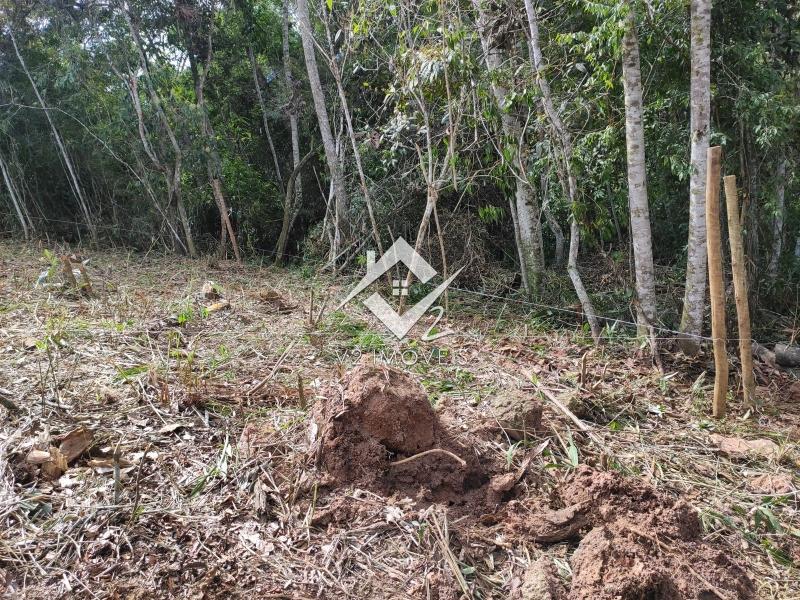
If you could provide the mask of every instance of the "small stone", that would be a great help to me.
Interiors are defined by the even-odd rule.
[[[761,494],[780,495],[791,494],[795,491],[795,487],[792,478],[789,474],[763,474],[748,480],[747,486],[754,492]]]
[[[736,437],[728,437],[713,433],[710,437],[710,441],[718,447],[719,452],[732,458],[743,458],[757,456],[768,459],[776,458],[779,455],[780,449],[776,443],[768,439],[763,439],[747,440]]]
[[[518,441],[535,435],[541,424],[542,406],[529,395],[522,390],[511,390],[504,390],[489,399],[489,407],[490,415],[512,440]]]

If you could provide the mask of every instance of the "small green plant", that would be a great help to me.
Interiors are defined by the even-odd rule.
[[[184,326],[190,322],[194,317],[194,312],[191,304],[187,302],[187,303],[179,312],[177,316],[177,322],[179,326]]]
[[[659,378],[658,385],[660,390],[662,394],[666,394],[669,390],[670,384],[670,380],[674,378],[677,374],[677,372],[673,372],[663,376]]]
[[[117,367],[117,374],[114,378],[115,381],[122,382],[128,382],[140,374],[148,372],[149,369],[149,365],[137,365],[124,368]]]
[[[579,465],[579,452],[577,447],[575,444],[571,433],[569,433],[567,439],[566,450],[568,461],[569,466],[575,470]]]
[[[209,483],[218,478],[226,479],[228,472],[228,464],[229,460],[233,455],[233,451],[227,436],[217,457],[215,464],[209,467],[202,475],[195,479],[189,491],[189,497],[193,498],[200,494],[206,487]]]
[[[385,341],[379,334],[368,331],[363,331],[354,337],[354,346],[358,348],[363,352],[376,352],[382,350],[386,345]]]
[[[58,258],[54,253],[47,249],[43,249],[43,255],[42,260],[47,263],[48,266],[46,274],[46,279],[50,280],[54,277],[58,270],[59,266],[59,262]]]
[[[504,454],[505,456],[506,467],[509,469],[513,466],[515,457],[523,443],[522,441],[518,441],[513,444],[511,444]]]

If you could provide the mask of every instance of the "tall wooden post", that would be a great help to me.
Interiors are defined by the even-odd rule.
[[[731,257],[737,316],[744,399],[748,406],[752,406],[756,403],[755,392],[755,381],[753,371],[751,329],[745,259],[738,205],[736,179],[734,174],[723,178],[726,199],[728,230],[731,252]]]
[[[712,408],[714,417],[720,418],[725,415],[728,380],[728,368],[726,346],[726,326],[723,271],[722,266],[719,197],[721,162],[721,146],[708,147],[707,154],[706,211],[707,245],[710,297],[712,317],[712,332],[715,369],[715,382]]]

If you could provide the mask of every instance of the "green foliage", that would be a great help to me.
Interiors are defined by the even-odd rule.
[[[317,0],[311,6],[325,101],[340,140],[340,154],[350,193],[348,214],[358,237],[366,208],[339,96],[325,61],[331,56],[339,66],[360,158],[381,236],[414,238],[426,196],[436,194],[441,214],[474,215],[471,232],[485,231],[495,253],[491,258],[510,267],[518,260],[508,203],[523,178],[565,231],[573,214],[581,228],[583,259],[602,249],[626,249],[629,234],[624,111],[620,54],[629,6],[633,7],[645,82],[644,115],[648,188],[656,261],[683,269],[688,228],[689,126],[689,11],[684,0],[556,2],[537,3],[547,81],[574,146],[569,160],[578,181],[578,197],[571,207],[563,190],[563,162],[544,113],[528,48],[523,7],[486,6],[492,18],[508,11],[516,25],[489,28],[503,54],[500,68],[488,70],[475,11],[468,2],[419,0],[404,4],[371,0],[355,4]],[[62,3],[4,4],[1,15],[12,24],[21,54],[50,111],[44,112],[9,42],[0,47],[0,93],[9,100],[0,107],[0,152],[41,236],[86,241],[88,232],[46,116],[51,115],[76,168],[101,238],[137,248],[179,249],[184,235],[167,181],[177,158],[166,125],[174,132],[181,158],[180,197],[199,249],[214,251],[220,239],[220,215],[209,184],[208,155],[218,156],[222,188],[238,240],[248,254],[271,254],[282,226],[285,184],[294,164],[288,113],[297,107],[301,155],[316,144],[317,117],[307,81],[304,56],[295,24],[290,24],[288,61],[294,83],[288,86],[284,77],[282,4],[274,0],[242,0],[228,4],[199,1],[201,16],[193,21],[162,0],[133,0],[127,4],[144,44],[146,73],[124,13]],[[724,146],[725,173],[736,173],[747,201],[747,252],[759,277],[769,256],[776,206],[778,160],[787,159],[785,235],[780,282],[770,285],[772,304],[784,306],[800,274],[800,266],[790,251],[800,224],[796,140],[800,138],[797,5],[777,0],[742,0],[734,11],[715,3],[712,16],[712,143]],[[297,178],[302,193],[289,238],[289,253],[329,261],[329,235],[323,228],[329,182],[321,150]],[[189,54],[196,69],[209,66],[203,91],[214,136],[205,136]],[[5,231],[19,226],[3,181],[0,193],[0,226]],[[257,99],[248,49],[252,49],[265,102],[265,115]],[[525,126],[510,134],[502,123],[509,115]],[[133,74],[143,119],[140,124],[132,97]],[[554,236],[545,228],[546,259],[551,259]],[[265,121],[276,152],[278,175],[266,134]],[[493,86],[504,90],[499,103]]]

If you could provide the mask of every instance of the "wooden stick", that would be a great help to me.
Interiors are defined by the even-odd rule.
[[[277,361],[269,375],[251,388],[247,393],[248,396],[257,392],[263,388],[272,378],[277,372],[284,360],[295,344],[297,340],[293,340],[284,351]]]
[[[731,250],[731,257],[737,316],[743,389],[745,402],[749,407],[756,404],[751,333],[751,329],[745,259],[742,237],[741,225],[739,219],[736,178],[733,174],[723,178],[726,201],[729,239]]]
[[[719,194],[721,163],[721,146],[707,148],[706,216],[708,262],[710,295],[712,318],[712,332],[715,369],[715,382],[712,409],[714,417],[721,418],[725,416],[728,379],[728,367],[726,349],[725,293],[722,267]]]
[[[390,466],[396,466],[410,462],[434,453],[444,454],[459,463],[462,468],[466,468],[467,464],[465,461],[453,453],[444,449],[434,448],[435,449],[430,449],[400,460],[390,463]]]

